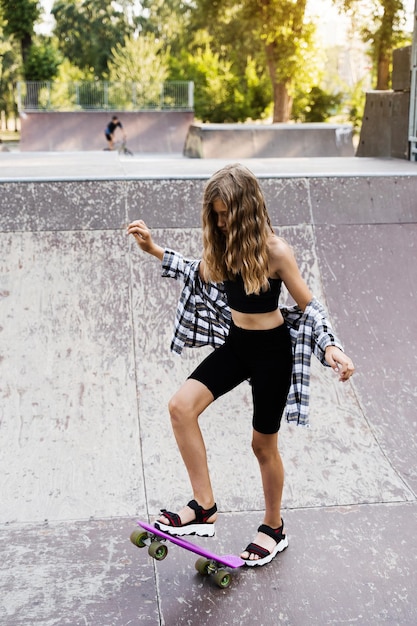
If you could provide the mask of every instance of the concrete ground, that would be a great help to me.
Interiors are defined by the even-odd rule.
[[[129,220],[143,216],[153,229],[156,241],[194,257],[200,250],[199,212],[203,183],[224,161],[94,153],[0,153],[0,376],[1,495],[0,626],[91,626],[240,624],[245,626],[359,624],[417,625],[417,451],[416,372],[417,163],[372,159],[264,159],[244,161],[261,179],[275,227],[294,247],[303,274],[317,297],[326,305],[333,325],[358,369],[351,383],[340,385],[330,370],[313,365],[310,430],[283,424],[280,439],[286,471],[283,514],[290,542],[289,548],[265,568],[238,570],[230,588],[222,590],[194,570],[194,556],[172,545],[166,560],[157,563],[128,541],[137,519],[154,519],[160,507],[178,508],[192,495],[171,432],[166,406],[170,396],[206,351],[188,351],[181,359],[170,354],[169,346],[179,285],[161,278],[157,260],[144,255],[124,231]],[[210,408],[201,419],[220,513],[215,539],[193,539],[218,552],[237,553],[252,539],[262,518],[262,492],[257,467],[250,449],[251,401],[246,383]]]

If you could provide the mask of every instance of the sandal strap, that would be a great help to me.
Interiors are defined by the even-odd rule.
[[[196,519],[192,521],[187,524],[183,524],[179,515],[175,513],[169,511],[165,509],[161,509],[161,512],[169,521],[170,526],[177,528],[189,525],[196,524],[205,524],[212,515],[217,512],[217,508],[216,504],[208,510],[205,509],[194,500],[192,500],[187,504],[193,511],[194,509],[196,515]]]
[[[195,511],[196,517],[195,521],[192,523],[202,524],[207,523],[207,521],[213,514],[217,512],[217,507],[216,502],[212,508],[206,510],[202,506],[198,504],[196,500],[192,500],[186,505]]]
[[[270,555],[271,553],[266,549],[259,545],[254,543],[250,543],[245,549],[249,554],[253,554],[259,556],[260,558],[264,558]]]
[[[285,536],[283,532],[284,528],[284,523],[282,519],[281,520],[282,524],[279,528],[275,529],[267,525],[263,524],[259,526],[258,531],[263,533],[267,535],[276,541],[276,543],[279,543]]]
[[[170,526],[175,527],[177,528],[182,526],[182,523],[179,515],[175,513],[168,511],[165,509],[161,509],[161,513],[169,520]]]

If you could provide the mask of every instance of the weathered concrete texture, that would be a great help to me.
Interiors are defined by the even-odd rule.
[[[403,549],[406,543],[411,549],[417,545],[411,524],[416,521],[416,513],[403,507],[377,507],[378,521],[368,507],[302,511],[289,511],[285,519],[295,532],[289,534],[290,546],[274,565],[258,570],[245,569],[237,574],[233,586],[224,592],[214,588],[209,580],[201,580],[195,576],[194,584],[185,588],[182,584],[184,570],[180,566],[176,577],[171,577],[172,569],[168,562],[157,569],[161,591],[161,607],[167,624],[209,625],[213,623],[273,626],[277,624],[314,625],[352,623],[371,624],[413,624],[416,615],[412,584],[417,582],[415,555]],[[221,529],[223,544],[238,551],[242,525],[250,523],[255,527],[260,517],[252,513],[244,517],[235,515],[227,518]],[[186,556],[176,551],[175,557],[181,564]],[[387,537],[393,537],[392,541],[387,542]]]
[[[417,389],[412,374],[417,368],[415,313],[417,253],[417,223],[412,224],[323,227],[317,229],[317,239],[330,310],[334,314],[337,327],[349,329],[349,345],[354,354],[358,369],[355,385],[364,414],[384,453],[405,482],[416,492],[417,488],[417,470],[415,460],[415,453],[417,446]]]
[[[305,626],[356,623],[368,626],[379,624],[412,626],[416,623],[417,543],[415,529],[417,518],[415,505],[374,505],[287,511],[285,515],[290,545],[273,564],[260,569],[244,568],[235,572],[231,587],[220,591],[210,578],[202,578],[194,569],[195,555],[170,546],[167,558],[161,562],[153,562],[145,551],[132,546],[127,538],[136,524],[130,519],[95,521],[7,528],[3,532],[0,620],[6,626],[25,626],[32,624],[42,626],[135,626],[141,624],[152,626],[209,626],[214,623],[248,626],[255,624],[270,626],[281,624]],[[249,538],[247,528],[256,527],[261,517],[258,512],[222,514],[215,539],[193,539],[220,552],[238,552]]]
[[[291,157],[349,157],[354,155],[354,149],[352,140],[353,132],[351,125],[321,123],[299,124],[281,124],[268,125],[260,124],[209,124],[191,125],[186,136],[184,151],[185,156],[192,158],[240,158]]]
[[[415,176],[287,176],[264,176],[262,181],[277,231],[293,245],[304,278],[329,310],[330,318],[358,369],[352,383],[341,386],[333,372],[315,363],[312,371],[311,430],[283,425],[279,440],[286,469],[283,513],[291,547],[266,568],[239,570],[230,589],[222,591],[194,571],[194,556],[172,546],[167,559],[159,564],[128,542],[136,518],[153,519],[160,507],[179,508],[191,494],[170,426],[166,401],[206,352],[190,350],[181,358],[168,351],[180,285],[160,277],[159,262],[143,253],[124,233],[126,222],[135,217],[145,217],[154,228],[154,239],[196,257],[201,249],[199,210],[205,174],[155,179],[98,180],[8,181],[0,186],[0,424],[0,487],[1,499],[0,622],[2,626],[88,626],[244,624],[305,626],[348,623],[416,626],[417,547],[416,400],[415,379],[417,333],[414,322],[417,206],[415,202]],[[220,515],[214,540],[195,539],[223,552],[239,552],[253,537],[262,518],[263,503],[259,472],[251,450],[251,399],[247,383],[211,406],[201,419]]]
[[[154,180],[128,179],[107,180],[35,181],[6,181],[1,184],[0,205],[0,230],[7,231],[79,230],[107,230],[124,229],[131,220],[141,217],[153,228],[200,228],[202,196],[207,177],[201,176],[189,179],[172,177]],[[417,176],[384,176],[290,177],[280,175],[260,180],[273,222],[285,226],[307,223],[330,224],[409,223],[415,220],[417,183]]]
[[[410,45],[405,47],[393,50],[393,60],[392,83],[392,88],[395,92],[400,91],[409,91],[411,86],[412,51],[412,46]]]
[[[31,232],[35,231],[98,230],[102,230],[120,228],[126,221],[126,202],[127,190],[126,183],[121,181],[69,181],[51,182],[42,181],[38,182],[27,182],[5,183],[1,184],[0,206],[2,231],[13,231],[18,230]]]
[[[392,91],[372,91],[367,93],[364,114],[362,122],[359,145],[357,151],[357,156],[364,157],[394,157],[400,159],[409,159],[409,122],[412,55],[412,45],[393,50]]]
[[[129,518],[100,521],[68,522],[60,524],[29,525],[24,527],[8,527],[2,531],[2,564],[0,572],[0,584],[2,591],[0,606],[0,623],[5,626],[83,626],[87,624],[105,626],[123,626],[138,624],[153,626],[160,624],[158,605],[156,601],[155,570],[151,560],[142,555],[136,554],[134,546],[129,543],[128,537],[135,524]]]
[[[63,232],[0,234],[2,257],[1,273],[0,392],[2,399],[1,429],[2,433],[1,522],[52,520],[106,516],[111,509],[118,515],[125,515],[144,507],[144,489],[138,429],[134,358],[132,348],[130,290],[127,278],[129,264],[125,235],[92,230],[87,233]]]
[[[398,92],[386,91],[377,91],[367,92],[359,142],[356,154],[360,157],[392,157],[408,159],[409,151],[408,135],[410,99],[410,90]]]
[[[387,176],[373,177],[364,176],[360,177],[310,179],[311,201],[311,208],[315,224],[350,224],[409,223],[415,222],[417,206],[415,195],[417,191],[417,179],[412,176]]]

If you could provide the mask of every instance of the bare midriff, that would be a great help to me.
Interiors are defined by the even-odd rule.
[[[231,312],[233,321],[236,326],[246,330],[270,330],[284,324],[284,319],[280,310],[278,309],[265,313],[243,313],[232,309]]]

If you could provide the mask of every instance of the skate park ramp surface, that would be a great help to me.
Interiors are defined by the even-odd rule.
[[[259,159],[242,161],[259,176],[276,231],[292,243],[303,275],[317,298],[326,305],[333,326],[358,369],[352,381],[343,386],[329,369],[313,363],[309,430],[283,423],[279,441],[286,471],[283,512],[290,547],[264,568],[240,568],[228,589],[221,589],[195,571],[193,555],[171,545],[167,559],[157,562],[128,541],[137,519],[153,521],[162,506],[175,511],[191,498],[187,478],[172,435],[167,408],[169,398],[207,351],[196,348],[177,358],[169,350],[180,284],[161,277],[159,262],[143,253],[125,232],[129,221],[142,217],[152,229],[155,242],[198,258],[201,248],[200,211],[203,186],[209,176],[226,163],[221,160],[190,161],[181,157],[125,158],[112,153],[58,154],[0,154],[1,320],[1,454],[0,458],[2,558],[0,564],[0,625],[13,626],[231,625],[385,624],[414,626],[417,622],[417,488],[416,331],[415,318],[417,250],[417,164],[395,160],[359,159]],[[249,386],[245,383],[209,408],[201,419],[219,512],[215,538],[192,539],[217,553],[238,554],[254,537],[263,515],[263,499],[258,468],[251,450],[251,400]]]

